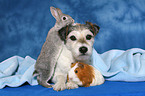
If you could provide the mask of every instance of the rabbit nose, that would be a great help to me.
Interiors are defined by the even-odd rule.
[[[74,20],[72,19],[73,24],[74,22]]]

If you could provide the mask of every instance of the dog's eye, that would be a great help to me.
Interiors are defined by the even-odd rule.
[[[75,73],[78,73],[77,69],[76,71],[75,69]]]
[[[93,37],[91,35],[87,35],[86,38],[88,40],[89,40]]]
[[[77,40],[75,36],[71,36],[70,39],[73,41]]]

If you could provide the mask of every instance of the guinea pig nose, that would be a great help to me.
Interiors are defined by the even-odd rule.
[[[80,53],[84,53],[83,54],[87,52],[88,50],[88,48],[84,46],[79,48]]]

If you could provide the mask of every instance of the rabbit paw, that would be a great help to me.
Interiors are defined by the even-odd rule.
[[[66,86],[68,90],[69,89],[73,89],[78,88],[78,85],[72,82],[67,82]]]

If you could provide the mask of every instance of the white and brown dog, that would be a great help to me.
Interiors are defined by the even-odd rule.
[[[99,31],[100,27],[96,25],[89,22],[86,22],[86,24],[83,24],[69,25],[60,29],[58,33],[61,39],[64,43],[63,45],[63,49],[57,63],[55,70],[54,75],[52,79],[52,81],[56,84],[53,87],[53,89],[58,91],[66,89],[68,87],[72,89],[78,87],[74,84],[69,84],[69,86],[66,86],[67,74],[68,72],[71,68],[71,63],[77,62],[76,61],[85,63],[90,64],[91,64],[91,58],[93,46],[94,40],[94,38]]]

